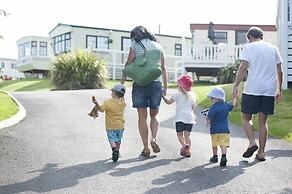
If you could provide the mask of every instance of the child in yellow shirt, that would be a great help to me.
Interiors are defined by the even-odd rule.
[[[115,163],[118,160],[119,156],[119,152],[122,138],[124,129],[124,112],[126,105],[124,100],[125,88],[123,84],[116,84],[111,90],[111,98],[104,101],[100,106],[94,97],[92,100],[93,102],[97,107],[100,112],[105,112],[105,122],[107,135],[112,151],[112,159]]]

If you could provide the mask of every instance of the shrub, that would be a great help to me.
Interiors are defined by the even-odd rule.
[[[218,73],[218,82],[221,84],[233,83],[235,81],[236,75],[240,62],[238,59],[234,64],[229,64],[227,67],[221,68],[219,72]]]
[[[80,50],[64,54],[57,57],[53,63],[53,68],[50,73],[54,84],[56,89],[72,90],[73,89],[84,89],[103,88],[107,77],[106,66],[105,61],[92,52],[87,52]]]

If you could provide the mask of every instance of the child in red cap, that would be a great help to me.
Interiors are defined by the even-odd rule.
[[[175,102],[176,102],[176,117],[175,121],[177,136],[179,141],[182,146],[180,150],[180,155],[184,156],[185,157],[190,157],[191,155],[191,150],[190,152],[191,144],[190,133],[192,130],[193,124],[195,124],[195,118],[194,112],[196,105],[196,100],[195,96],[191,90],[192,88],[193,81],[190,76],[186,75],[182,75],[177,81],[177,90],[179,90],[170,97],[172,98],[168,98],[165,96],[163,96],[163,99],[166,104],[171,104]]]

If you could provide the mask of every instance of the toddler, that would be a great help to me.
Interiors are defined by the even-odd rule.
[[[196,106],[196,99],[193,94],[192,91],[192,87],[193,81],[190,76],[184,75],[177,80],[177,92],[170,97],[172,98],[167,98],[167,97],[163,95],[163,99],[166,104],[171,104],[175,102],[176,102],[176,117],[175,121],[176,129],[178,140],[181,145],[180,154],[181,155],[185,157],[190,157],[191,155],[191,143],[190,134],[192,130],[193,124],[195,124],[195,119],[194,110]]]
[[[124,100],[125,88],[123,84],[116,84],[111,90],[111,98],[110,98],[106,100],[100,105],[99,104],[93,96],[92,100],[95,105],[100,112],[105,112],[106,115],[105,120],[106,129],[108,140],[110,144],[112,151],[112,159],[115,163],[118,160],[119,156],[119,152],[122,138],[124,129],[124,112],[126,105]]]
[[[227,151],[227,149],[230,145],[230,133],[228,123],[228,117],[230,110],[231,112],[236,103],[236,99],[235,97],[232,104],[225,102],[225,93],[223,89],[217,87],[213,89],[212,90],[207,96],[212,102],[212,104],[208,112],[204,113],[207,115],[206,119],[207,121],[207,125],[211,126],[210,127],[210,131],[212,143],[212,147],[213,155],[210,159],[210,162],[214,163],[218,162],[218,160],[217,147],[220,146],[222,155],[221,157],[220,166],[226,166],[227,162],[227,156],[226,158]]]

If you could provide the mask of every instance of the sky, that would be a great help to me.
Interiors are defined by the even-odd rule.
[[[48,36],[48,33],[59,23],[112,29],[125,30],[129,31],[138,25],[142,25],[149,29],[152,33],[158,33],[160,28],[160,34],[180,36],[191,37],[190,26],[191,23],[208,23],[211,21],[216,24],[242,24],[275,25],[277,13],[277,0],[142,0],[84,0],[80,1],[64,0],[1,0],[0,6],[0,10],[4,10],[10,14],[6,17],[0,13],[0,57],[9,58],[17,58],[17,50],[16,41],[25,36]]]

